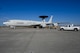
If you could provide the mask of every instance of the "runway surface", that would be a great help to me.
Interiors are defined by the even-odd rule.
[[[60,31],[52,29],[27,29],[29,28],[21,29],[13,29],[3,28],[1,29],[0,30],[0,53],[80,53],[80,31],[77,32],[73,31]]]

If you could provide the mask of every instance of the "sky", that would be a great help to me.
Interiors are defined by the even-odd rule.
[[[38,17],[42,15],[46,15],[49,17],[47,18],[46,19],[47,22],[52,14],[53,16],[53,22],[59,22],[57,23],[62,22],[66,22],[76,24],[80,24],[80,0],[0,0],[0,25],[4,25],[2,23],[5,21],[13,19],[28,20],[33,20],[40,21],[42,20]]]

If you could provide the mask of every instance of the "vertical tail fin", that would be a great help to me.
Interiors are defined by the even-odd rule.
[[[53,16],[51,15],[50,19],[49,19],[48,23],[52,23]]]

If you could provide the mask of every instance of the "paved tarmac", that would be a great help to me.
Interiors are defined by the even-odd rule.
[[[27,29],[29,28],[23,29],[13,29],[3,28],[1,29],[0,30],[0,53],[80,53],[80,31],[76,32],[72,31],[60,31],[52,29]]]

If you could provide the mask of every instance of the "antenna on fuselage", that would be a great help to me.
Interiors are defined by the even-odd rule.
[[[42,18],[42,22],[45,22],[45,18],[49,17],[47,16],[39,16],[39,18]]]

